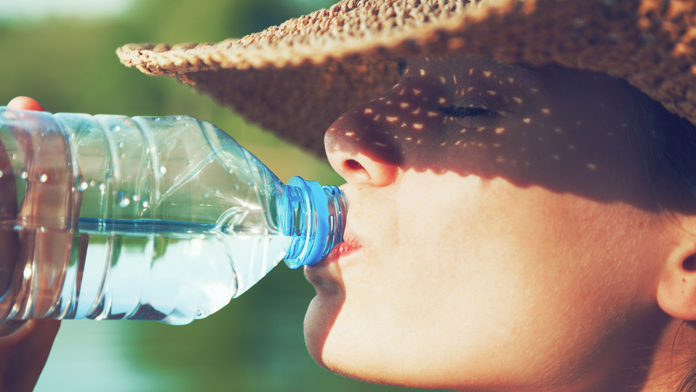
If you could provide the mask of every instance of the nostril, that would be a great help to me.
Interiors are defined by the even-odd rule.
[[[349,170],[354,171],[364,171],[365,169],[358,161],[351,159],[349,159],[344,162],[344,166]]]

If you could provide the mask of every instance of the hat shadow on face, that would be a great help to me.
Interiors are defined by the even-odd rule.
[[[360,159],[350,159],[362,155],[378,164],[398,166],[401,171],[432,172],[438,174],[450,172],[463,176],[474,175],[486,180],[502,178],[519,187],[542,187],[557,193],[568,193],[604,203],[626,203],[646,211],[695,211],[694,207],[679,203],[673,198],[657,197],[655,178],[657,174],[647,155],[640,107],[632,97],[635,92],[623,81],[587,71],[576,71],[556,66],[533,69],[464,56],[435,59],[421,59],[410,62],[398,84],[378,98],[346,113],[329,127],[325,139],[327,153],[335,166],[334,154],[345,160],[338,165],[360,165]]]

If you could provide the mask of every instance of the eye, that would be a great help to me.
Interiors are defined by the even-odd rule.
[[[399,76],[403,76],[405,72],[407,67],[407,63],[405,59],[400,58],[399,60],[398,58],[398,68]]]
[[[451,106],[446,107],[440,107],[440,112],[444,115],[449,117],[458,118],[471,117],[484,116],[488,115],[492,113],[492,111],[488,109],[477,107]]]

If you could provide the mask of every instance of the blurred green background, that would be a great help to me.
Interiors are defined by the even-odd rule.
[[[329,5],[329,0],[0,0],[0,75],[0,103],[19,95],[34,96],[48,111],[122,114],[131,116],[186,114],[212,122],[229,133],[264,162],[284,181],[294,174],[329,185],[343,182],[326,163],[282,142],[270,134],[244,122],[236,115],[216,106],[208,97],[195,94],[191,88],[167,77],[149,77],[120,65],[114,51],[122,44],[136,42],[214,42],[247,34]],[[280,266],[248,292],[217,313],[186,326],[175,327],[153,322],[119,321],[64,321],[36,391],[395,391],[403,388],[378,386],[347,379],[330,373],[315,364],[305,349],[302,332],[304,312],[315,291],[301,273]]]

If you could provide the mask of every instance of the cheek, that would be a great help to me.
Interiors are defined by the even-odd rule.
[[[392,216],[377,221],[375,235],[377,246],[369,250],[366,257],[342,268],[346,297],[325,347],[325,353],[334,360],[349,351],[353,370],[364,376],[365,362],[375,370],[374,378],[385,368],[403,370],[413,378],[438,376],[451,381],[467,376],[469,371],[510,383],[514,377],[561,381],[568,371],[597,367],[593,358],[599,353],[608,358],[617,345],[616,333],[624,322],[651,305],[648,287],[654,273],[640,257],[640,241],[627,242],[626,238],[642,238],[647,218],[628,207],[610,206],[570,196],[563,197],[540,188],[518,188],[502,180],[485,181],[473,176],[464,178],[454,175],[429,176],[422,173],[411,183],[407,172],[393,201],[380,206],[380,216]],[[502,367],[508,370],[505,375],[492,374]]]

